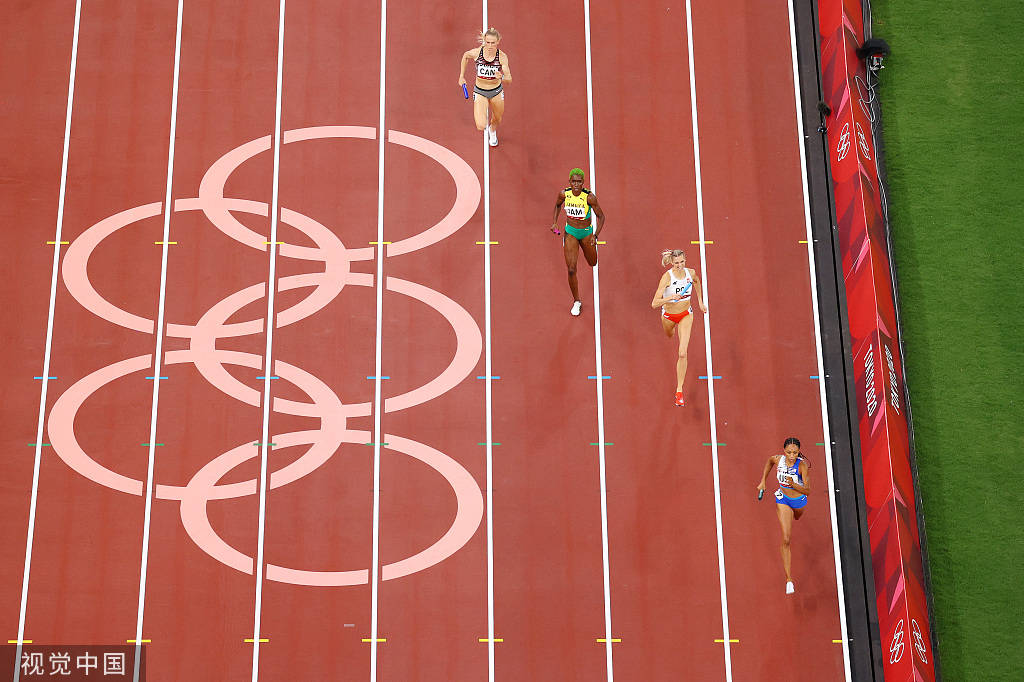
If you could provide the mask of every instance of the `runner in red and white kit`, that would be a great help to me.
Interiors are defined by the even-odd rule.
[[[468,62],[475,62],[476,78],[473,90],[474,117],[478,130],[487,131],[489,144],[493,147],[498,145],[496,129],[500,123],[504,112],[503,84],[512,80],[507,55],[499,50],[498,45],[501,39],[500,33],[495,28],[489,28],[478,37],[480,47],[471,49],[464,53],[460,65],[459,85],[466,85],[465,70]],[[490,114],[490,122],[488,126],[488,110]]]
[[[685,267],[686,259],[685,252],[681,250],[667,250],[662,253],[662,266],[672,264],[670,269],[662,275],[652,301],[652,308],[662,307],[661,320],[664,332],[670,337],[676,331],[679,341],[676,374],[677,382],[675,396],[675,406],[685,406],[682,390],[687,366],[687,350],[693,323],[691,300],[695,297],[702,312],[706,314],[707,308],[703,300],[700,281],[695,270]]]

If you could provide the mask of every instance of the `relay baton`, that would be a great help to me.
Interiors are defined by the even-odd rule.
[[[468,100],[469,98],[468,90],[466,84],[462,84],[462,89],[464,96],[464,98]]]
[[[762,489],[758,491],[758,498],[759,502],[763,497],[764,493],[764,490]]]

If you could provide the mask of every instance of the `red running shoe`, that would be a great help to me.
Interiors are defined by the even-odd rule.
[[[676,392],[674,404],[681,407],[686,405],[684,400],[682,392]]]

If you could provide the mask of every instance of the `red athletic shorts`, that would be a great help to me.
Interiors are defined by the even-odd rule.
[[[690,309],[688,309],[680,313],[673,314],[663,311],[663,317],[677,324],[681,322],[686,316],[690,314]]]

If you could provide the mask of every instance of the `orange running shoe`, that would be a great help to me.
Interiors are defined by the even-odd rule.
[[[674,404],[681,407],[686,405],[684,400],[682,392],[675,392],[675,399]]]

